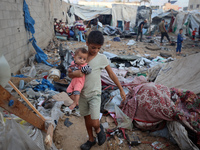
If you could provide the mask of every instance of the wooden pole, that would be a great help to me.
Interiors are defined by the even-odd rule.
[[[46,120],[40,113],[29,101],[18,89],[11,81],[8,81],[8,82],[15,90],[26,102],[39,116],[44,122]]]

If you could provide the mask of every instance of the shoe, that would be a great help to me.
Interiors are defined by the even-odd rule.
[[[103,126],[100,124],[100,128],[101,130],[98,134],[97,132],[98,144],[99,146],[103,144],[106,140],[106,134],[105,134]]]
[[[93,142],[92,142],[88,140],[88,141],[80,146],[81,150],[90,150],[92,146],[94,146],[96,144],[96,140],[95,138]]]

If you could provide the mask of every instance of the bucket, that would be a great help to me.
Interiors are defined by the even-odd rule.
[[[54,81],[58,81],[60,78],[61,73],[60,70],[53,68],[49,70],[49,74],[48,77],[49,79],[53,79]]]

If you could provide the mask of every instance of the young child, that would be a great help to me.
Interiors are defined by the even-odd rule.
[[[197,28],[195,28],[192,33],[192,40],[195,40],[195,36],[197,31]]]
[[[89,138],[89,139],[86,143],[82,144],[80,148],[83,150],[90,150],[90,148],[96,144],[96,140],[94,137],[92,128],[94,128],[97,135],[98,141],[98,145],[102,145],[106,140],[106,135],[104,132],[103,126],[100,123],[99,119],[100,115],[101,95],[101,70],[105,68],[111,78],[117,86],[119,88],[122,99],[124,101],[126,97],[125,93],[118,79],[112,70],[107,59],[105,55],[99,53],[99,51],[104,42],[104,38],[101,32],[99,31],[92,31],[89,35],[86,44],[88,47],[88,52],[89,52],[87,61],[89,66],[92,68],[92,72],[90,74],[86,75],[85,83],[82,91],[81,92],[79,103],[79,107],[80,113],[84,118],[87,131]],[[80,70],[69,73],[69,77],[71,77],[71,78],[80,76],[82,74]]]
[[[73,103],[69,108],[72,110],[77,106],[78,106],[80,95],[82,89],[84,85],[85,79],[85,74],[87,74],[91,73],[91,68],[87,65],[86,61],[88,56],[88,51],[84,48],[78,48],[75,52],[74,60],[69,67],[69,69],[68,69],[70,72],[78,70],[80,70],[84,73],[81,77],[75,78],[73,78],[70,84],[67,89],[67,92],[70,97],[74,102]]]
[[[179,33],[177,37],[177,47],[176,52],[177,56],[179,54],[181,54],[181,49],[183,40],[183,36],[182,35],[183,29],[181,29],[180,28]]]

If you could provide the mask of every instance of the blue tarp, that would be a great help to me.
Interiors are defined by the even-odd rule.
[[[34,91],[45,91],[47,89],[56,91],[54,90],[56,90],[53,84],[52,84],[47,80],[43,78],[42,80],[42,84],[40,84],[35,87],[34,86]]]
[[[32,44],[37,53],[35,56],[37,62],[39,63],[43,62],[47,65],[52,66],[54,65],[52,65],[46,61],[48,58],[47,56],[43,51],[36,43],[37,43],[35,38],[34,35],[35,31],[34,26],[35,22],[33,18],[30,15],[29,11],[28,6],[25,0],[24,1],[23,7],[24,15],[25,27],[28,31],[32,33],[32,38],[28,40],[31,42],[32,42]]]

